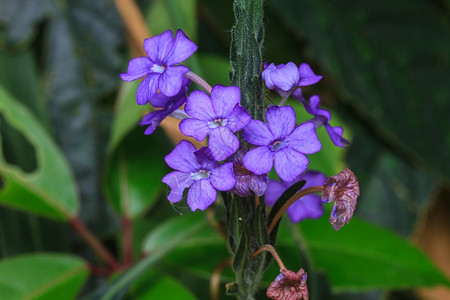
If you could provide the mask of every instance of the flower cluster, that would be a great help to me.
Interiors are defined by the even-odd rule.
[[[188,67],[181,64],[197,50],[197,46],[179,29],[174,36],[170,30],[156,36],[145,40],[143,45],[148,57],[138,57],[130,60],[127,72],[120,75],[123,80],[128,81],[144,78],[138,88],[136,98],[139,105],[150,104],[158,109],[152,111],[144,117],[140,124],[147,127],[144,134],[152,134],[164,118],[170,116],[182,119],[179,126],[181,133],[198,141],[203,141],[208,137],[208,146],[197,150],[192,143],[182,140],[164,160],[174,170],[162,179],[171,189],[167,199],[172,202],[179,202],[183,197],[184,192],[187,188],[187,202],[191,210],[204,210],[214,202],[218,191],[226,191],[244,197],[254,194],[258,196],[265,195],[268,204],[273,205],[286,188],[300,180],[307,179],[307,186],[324,185],[325,177],[322,173],[307,170],[309,163],[307,155],[321,151],[321,145],[315,130],[323,125],[334,143],[342,148],[348,143],[342,136],[343,128],[328,125],[332,115],[327,111],[319,108],[320,101],[318,96],[313,96],[308,103],[302,96],[301,87],[315,84],[321,80],[322,76],[316,75],[308,64],[303,63],[298,67],[292,62],[279,65],[266,63],[261,74],[268,89],[277,91],[283,97],[278,106],[273,105],[268,107],[265,113],[265,120],[255,120],[241,104],[241,93],[239,87],[216,85],[211,88],[207,83],[192,72]],[[319,196],[308,195],[294,203],[288,210],[288,215],[295,223],[305,218],[317,218],[323,214],[323,208]],[[301,102],[308,113],[315,117],[311,120],[297,125],[295,110],[284,102],[291,96]],[[194,90],[188,95],[188,89],[192,80],[206,91]],[[274,168],[281,181],[269,180],[267,174]]]

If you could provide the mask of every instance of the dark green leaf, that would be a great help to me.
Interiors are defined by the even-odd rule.
[[[450,61],[449,52],[444,50],[450,48],[449,39],[444,38],[450,35],[448,28],[437,10],[433,8],[431,2],[402,0],[393,2],[386,0],[374,2],[365,1],[355,6],[353,1],[307,1],[284,0],[272,2],[297,37],[305,37],[312,47],[311,52],[316,59],[322,62],[327,71],[325,77],[334,77],[339,81],[342,88],[341,93],[357,114],[360,123],[370,127],[371,133],[400,155],[419,166],[431,167],[448,177],[450,173],[450,162],[447,158],[450,141],[447,137],[447,130],[450,126],[449,119],[442,111],[450,111],[449,103],[446,95],[449,73],[448,62]]]
[[[365,222],[357,218],[353,218],[350,223],[337,232],[331,226],[328,222],[328,214],[318,220],[305,220],[298,226],[305,244],[309,251],[314,267],[324,270],[327,274],[333,291],[376,289],[383,289],[402,288],[443,284],[450,285],[448,281],[437,269],[424,254],[408,242],[388,231]]]
[[[2,100],[0,104],[0,112],[8,122],[8,123],[25,136],[35,149],[37,157],[37,164],[38,168],[33,174],[25,173],[14,166],[10,165],[5,161],[0,151],[0,171],[5,182],[0,194],[0,201],[6,205],[36,213],[49,217],[60,219],[67,219],[75,216],[78,212],[78,200],[73,178],[67,163],[58,149],[47,133],[40,125],[26,108],[21,105],[14,99],[0,86],[0,97]]]
[[[81,259],[70,256],[57,254],[36,254],[32,255],[20,256],[0,261],[0,294],[4,300],[16,300],[31,299],[35,300],[56,299],[74,299],[88,275],[88,270],[87,266]]]

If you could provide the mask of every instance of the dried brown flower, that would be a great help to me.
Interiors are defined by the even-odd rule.
[[[341,172],[328,178],[323,186],[322,197],[322,201],[328,203],[335,201],[329,220],[335,230],[339,230],[345,223],[349,223],[353,215],[360,192],[359,185],[356,177],[352,171],[348,169],[346,169]]]
[[[279,300],[299,300],[303,299],[308,300],[309,298],[309,294],[306,282],[307,278],[307,274],[302,268],[296,273],[287,269],[282,269],[280,274],[276,278],[270,285],[268,289],[266,294],[269,298]]]

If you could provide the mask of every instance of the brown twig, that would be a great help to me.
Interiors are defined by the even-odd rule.
[[[126,216],[125,215],[122,219],[123,239],[123,255],[124,263],[126,267],[130,266],[133,262],[133,238],[132,221],[130,217]]]
[[[323,186],[314,186],[316,187],[312,187],[302,190],[301,190],[292,196],[280,209],[272,220],[268,228],[268,232],[270,236],[270,234],[284,213],[290,205],[300,198],[306,195],[319,192],[322,192]]]
[[[118,263],[111,253],[108,250],[97,238],[84,224],[78,217],[76,217],[69,220],[69,223],[72,227],[86,242],[97,255],[101,261],[108,265],[112,273],[120,268]]]
[[[219,300],[219,287],[221,274],[223,270],[231,266],[231,259],[226,259],[219,263],[214,270],[211,277],[210,282],[210,291],[211,299],[214,300]]]
[[[264,251],[267,251],[271,253],[274,258],[277,262],[280,268],[280,271],[283,272],[287,271],[286,267],[285,266],[274,247],[272,245],[268,244],[264,245],[259,249],[255,252],[253,253],[252,257],[256,257],[259,254]]]

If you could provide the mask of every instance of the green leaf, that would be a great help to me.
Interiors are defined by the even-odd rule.
[[[74,299],[79,291],[88,275],[88,267],[81,259],[67,255],[55,254],[34,254],[20,256],[0,261],[0,293],[2,299],[9,300],[66,299]]]
[[[31,113],[14,99],[0,86],[0,112],[9,124],[24,135],[35,149],[37,160],[37,170],[32,173],[26,173],[6,162],[0,148],[0,172],[5,183],[0,192],[0,202],[6,205],[56,219],[66,220],[78,215],[78,200],[74,180],[66,161],[57,147],[47,133],[36,120]]]
[[[365,222],[357,218],[353,218],[350,223],[336,232],[328,222],[329,210],[320,220],[305,220],[297,227],[310,254],[314,267],[324,270],[327,274],[333,291],[360,291],[366,289],[386,289],[431,286],[442,284],[450,285],[449,282],[422,252],[405,240],[386,230]]]
[[[150,136],[144,134],[144,129],[136,125],[148,107],[136,105],[135,96],[139,81],[128,84],[124,84],[124,88],[119,95],[116,105],[116,116],[114,120],[108,152],[104,178],[104,189],[108,199],[118,213],[131,218],[135,218],[150,208],[161,193],[163,186],[161,182],[162,177],[167,173],[168,168],[164,162],[164,156],[170,151],[169,144],[160,129]]]
[[[143,251],[148,255],[137,263],[125,273],[117,277],[113,281],[97,290],[91,295],[85,298],[91,300],[95,299],[108,300],[115,299],[114,297],[128,288],[128,286],[136,280],[147,271],[151,267],[160,261],[164,256],[168,254],[176,247],[186,241],[191,235],[200,230],[205,225],[205,221],[202,215],[198,213],[194,213],[184,216],[177,216],[168,220],[149,233],[143,244]]]
[[[148,235],[144,241],[142,248],[144,253],[154,255],[161,252],[164,253],[173,248],[181,243],[194,233],[196,232],[204,226],[206,222],[201,214],[197,213],[193,213],[188,215],[182,215],[174,217],[160,225]]]
[[[371,133],[398,154],[418,166],[432,169],[440,175],[450,177],[450,162],[447,158],[450,141],[447,130],[450,126],[449,118],[440,112],[450,110],[448,98],[449,52],[444,50],[450,48],[450,40],[446,38],[450,33],[441,14],[430,2],[401,0],[393,2],[385,0],[375,2],[365,1],[356,6],[352,1],[312,1],[282,0],[271,2],[297,37],[306,39],[311,48],[311,53],[317,61],[321,62],[327,71],[323,76],[339,81],[340,93],[353,110],[360,125],[369,126]]]
[[[161,277],[157,282],[148,283],[143,287],[141,287],[139,295],[138,294],[139,299],[150,299],[167,300],[178,299],[189,300],[193,300],[197,299],[193,294],[180,283],[169,276]]]

